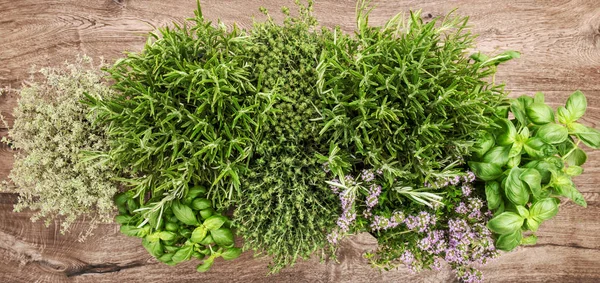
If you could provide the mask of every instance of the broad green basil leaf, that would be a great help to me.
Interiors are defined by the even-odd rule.
[[[487,225],[489,229],[493,232],[497,234],[508,234],[516,231],[520,231],[521,226],[523,225],[524,219],[519,215],[513,212],[504,212],[494,217],[489,221]]]
[[[480,157],[484,155],[489,149],[493,147],[495,142],[492,134],[488,132],[484,132],[477,140],[473,147],[473,149],[477,156]]]
[[[206,209],[200,210],[200,214],[202,218],[203,219],[207,219],[213,215],[214,214],[214,210],[212,208],[208,208]]]
[[[579,166],[575,165],[571,165],[573,166],[569,166],[566,170],[566,174],[570,176],[578,176],[582,174],[583,172],[583,168]]]
[[[158,258],[158,260],[164,263],[171,262],[172,260],[172,256],[173,258],[174,253],[166,253],[164,254]]]
[[[587,204],[583,196],[573,185],[568,185],[565,184],[561,185],[554,185],[553,187],[556,191],[558,195],[564,196],[570,199],[575,203],[583,207],[587,207]]]
[[[164,254],[163,246],[162,245],[160,241],[148,241],[145,237],[142,242],[143,247],[153,256],[158,258],[159,257]]]
[[[527,95],[523,95],[517,98],[517,100],[519,100],[522,105],[526,108],[530,106],[531,104],[535,102],[533,98]]]
[[[521,101],[517,99],[513,100],[512,101],[510,107],[511,112],[512,112],[515,117],[519,122],[521,125],[525,126],[529,124],[527,118],[526,112],[525,111],[525,107]]]
[[[173,254],[180,249],[178,248],[180,247],[175,246],[171,246],[167,245],[163,248],[168,252]]]
[[[498,238],[496,244],[496,248],[506,251],[511,251],[515,248],[521,243],[522,237],[522,233],[520,229],[510,233],[501,235]]]
[[[192,209],[189,207],[177,201],[175,201],[174,203],[173,201],[172,209],[174,214],[178,220],[188,225],[193,225],[195,226],[200,225],[199,224]]]
[[[568,137],[568,131],[565,127],[558,124],[553,123],[549,123],[540,127],[537,131],[536,136],[540,138],[545,142],[551,144],[558,144],[564,142]]]
[[[534,232],[535,232],[538,230],[540,223],[541,225],[542,220],[539,220],[539,221],[534,218],[529,218],[527,219],[526,220],[526,225],[528,229]]]
[[[584,164],[586,162],[587,158],[587,154],[582,150],[578,148],[577,148],[569,154],[566,158],[566,160],[567,164],[572,165],[580,166]]]
[[[593,128],[587,127],[579,123],[574,123],[571,125],[576,135],[583,143],[592,148],[599,149],[600,147],[600,131],[597,130]]]
[[[202,198],[197,198],[192,201],[192,208],[196,210],[202,210],[213,207],[212,206],[212,204],[210,200]]]
[[[563,106],[559,106],[557,109],[557,111],[558,121],[562,124],[566,125],[571,123],[573,122],[571,119],[572,114],[564,107]]]
[[[509,158],[507,165],[509,168],[518,167],[520,165],[521,161],[521,154],[519,154]]]
[[[208,232],[208,230],[204,225],[200,225],[194,229],[191,235],[190,240],[191,241],[194,243],[200,243],[206,236]]]
[[[205,272],[209,270],[213,264],[214,262],[214,258],[212,257],[207,258],[209,259],[203,260],[205,261],[201,264],[197,266],[197,271],[200,272]]]
[[[214,241],[211,235],[209,233],[203,240],[198,243],[205,246],[208,245],[215,243],[214,242]]]
[[[206,256],[205,254],[200,252],[195,251],[192,253],[192,257],[194,257],[201,260]]]
[[[120,224],[129,224],[129,222],[131,222],[133,217],[129,215],[119,215],[115,217],[115,221]]]
[[[146,236],[145,239],[148,241],[152,242],[156,242],[160,240],[159,233],[160,232],[156,232]]]
[[[218,215],[214,215],[205,220],[203,224],[208,230],[215,230],[221,228],[226,221],[227,220],[225,217]]]
[[[532,235],[527,237],[521,240],[521,244],[526,245],[535,245],[537,242],[537,237],[536,235]]]
[[[515,141],[517,142],[513,143],[511,148],[509,152],[509,158],[517,156],[520,156],[523,150],[523,148],[524,142],[519,141]]]
[[[535,158],[539,158],[546,157],[552,155],[553,150],[551,145],[547,144],[537,137],[532,137],[527,140],[524,145],[524,149],[525,151],[530,157]]]
[[[532,194],[533,194],[534,198],[539,198],[542,191],[541,186],[542,177],[540,173],[535,169],[531,168],[527,168],[521,173],[519,177],[522,181],[526,183]]]
[[[120,230],[120,232],[128,236],[137,237],[143,237],[140,232],[141,232],[142,229],[131,225],[121,225]]]
[[[178,251],[173,255],[172,260],[173,262],[177,264],[186,261],[190,259],[193,252],[193,245],[192,245],[187,244],[181,247],[180,247]]]
[[[517,167],[513,167],[510,171],[508,176],[506,180],[505,186],[504,188],[506,197],[515,205],[524,205],[528,202],[529,198],[529,193],[525,183],[519,178],[520,176],[525,170]]]
[[[172,232],[164,231],[160,231],[158,235],[160,239],[166,241],[170,241],[176,238],[176,234]]]
[[[494,217],[500,215],[501,213],[505,212],[505,205],[503,200],[498,207],[493,213],[493,215]]]
[[[522,206],[518,205],[520,206],[516,206],[516,210],[519,215],[524,218],[530,217],[529,216],[529,212],[526,207]]]
[[[186,197],[190,197],[193,199],[198,197],[198,196],[206,194],[207,191],[205,187],[203,186],[193,186],[195,187],[190,188],[187,194],[186,193]]]
[[[477,177],[485,181],[490,181],[495,179],[502,175],[503,171],[502,171],[501,167],[494,164],[477,162],[469,162],[469,165],[472,170]]]
[[[497,138],[497,144],[500,145],[510,145],[515,142],[517,134],[517,132],[515,126],[510,121],[506,119],[501,119],[503,120],[499,120],[499,124],[501,127],[500,133]]]
[[[530,121],[535,124],[540,125],[551,123],[555,122],[554,111],[550,107],[543,103],[532,103],[526,110],[527,115]]]
[[[509,110],[509,106],[504,105],[502,106],[495,107],[494,112],[495,113],[497,117],[505,118],[506,119],[508,118]]]
[[[485,163],[489,163],[494,164],[500,167],[503,167],[508,161],[508,156],[510,149],[510,147],[506,146],[496,146],[498,147],[494,147],[487,152],[483,157],[482,162]]]
[[[486,198],[488,206],[488,208],[492,210],[497,208],[499,207],[502,200],[500,189],[500,185],[498,182],[492,181],[490,182],[486,182],[485,187]]]
[[[129,211],[133,213],[133,211],[137,210],[139,207],[138,203],[134,200],[132,199],[128,199],[127,202],[127,206],[129,210]]]
[[[585,113],[587,106],[587,101],[583,93],[579,91],[577,91],[570,95],[570,96],[567,100],[566,104],[566,108],[570,114],[569,121],[573,122],[581,118]]]
[[[210,231],[213,239],[216,244],[222,247],[227,247],[233,245],[234,241],[233,233],[232,233],[230,229],[226,228],[222,228]]]
[[[232,260],[240,256],[242,252],[242,250],[243,249],[234,247],[235,248],[230,248],[224,251],[221,256],[222,256],[224,260]]]
[[[556,215],[558,211],[558,200],[555,198],[543,198],[545,199],[538,200],[534,202],[529,212],[530,215],[529,218],[532,218],[541,223],[544,220],[550,219]]]
[[[543,103],[541,104],[545,103],[545,98],[543,93],[539,92],[537,92],[534,97],[533,103]]]
[[[164,224],[162,220],[159,216],[160,211],[155,211],[151,213],[150,212],[148,219],[149,220],[148,222],[152,228],[157,229],[159,228],[160,224]]]

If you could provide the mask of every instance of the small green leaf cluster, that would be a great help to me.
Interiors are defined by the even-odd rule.
[[[206,188],[202,186],[195,186],[190,188],[183,200],[178,200],[163,206],[163,210],[150,214],[150,218],[146,219],[141,212],[151,208],[144,205],[150,202],[135,196],[133,191],[124,192],[115,196],[115,201],[120,213],[115,219],[121,226],[120,230],[124,235],[142,238],[142,244],[150,254],[165,264],[174,265],[189,260],[193,257],[204,261],[197,266],[197,271],[202,272],[208,271],[216,258],[221,257],[226,260],[236,259],[242,252],[241,248],[234,247],[234,238],[229,219],[213,209],[211,201],[206,198]]]
[[[586,154],[580,147],[581,143],[596,149],[600,148],[600,131],[583,125],[577,121],[586,113],[587,101],[583,93],[577,91],[568,98],[565,106],[559,106],[556,112],[544,102],[544,94],[538,93],[535,97],[523,96],[512,100],[510,104],[498,109],[498,117],[494,124],[498,127],[493,128],[479,139],[472,159],[469,164],[476,176],[485,182],[485,190],[488,206],[496,215],[488,223],[489,229],[498,235],[496,245],[500,249],[509,251],[521,244],[535,244],[537,238],[535,234],[542,222],[555,216],[558,211],[559,197],[565,197],[582,206],[587,207],[585,199],[575,186],[572,177],[580,175],[583,171],[582,166],[587,158]],[[524,237],[526,231],[532,231],[532,236]],[[509,119],[509,112],[513,115],[514,119]]]
[[[16,150],[14,165],[10,173],[7,185],[20,195],[14,211],[29,209],[36,211],[31,220],[44,219],[47,226],[54,220],[61,220],[61,232],[65,233],[78,217],[89,216],[89,229],[82,234],[82,239],[89,235],[98,222],[111,222],[113,210],[112,196],[117,192],[116,175],[108,166],[101,164],[85,164],[84,152],[107,150],[108,144],[105,125],[96,123],[96,118],[85,105],[78,102],[84,98],[84,94],[95,99],[109,99],[114,94],[103,81],[103,74],[98,66],[93,65],[91,58],[83,56],[74,63],[65,65],[65,69],[46,68],[33,74],[31,82],[19,91],[18,104],[14,111],[14,125],[9,130],[8,139],[2,140]]]

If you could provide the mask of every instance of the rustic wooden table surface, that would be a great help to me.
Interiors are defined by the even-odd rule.
[[[218,261],[210,272],[204,274],[196,273],[194,261],[171,267],[162,264],[151,258],[141,245],[139,239],[121,235],[117,225],[103,225],[84,243],[76,242],[78,231],[85,227],[85,220],[79,221],[71,234],[61,235],[55,224],[47,228],[41,223],[31,223],[29,212],[17,213],[11,211],[17,197],[13,194],[1,193],[0,201],[0,282],[250,282],[443,282],[455,280],[447,267],[441,272],[425,272],[412,276],[405,268],[383,273],[371,269],[361,257],[362,252],[372,244],[368,238],[356,238],[346,243],[339,258],[340,263],[327,262],[321,265],[315,260],[300,263],[275,275],[266,278],[268,260],[246,253],[233,262]],[[589,107],[585,123],[600,129],[600,0],[383,0],[374,2],[377,6],[370,17],[372,24],[380,24],[398,12],[421,9],[425,18],[440,16],[457,7],[460,14],[470,16],[474,32],[479,34],[477,49],[486,52],[518,50],[523,56],[502,66],[496,81],[504,81],[512,96],[543,91],[550,103],[564,102],[572,91],[580,89],[587,95]],[[112,60],[122,55],[123,51],[137,51],[144,45],[146,33],[160,26],[192,16],[195,5],[195,0],[55,0],[0,0],[0,86],[19,87],[27,77],[30,66],[57,66],[81,53]],[[500,258],[482,269],[490,282],[600,282],[600,151],[590,152],[584,174],[574,180],[589,204],[587,210],[568,202],[563,204],[557,217],[541,226],[538,245],[521,248]],[[228,26],[235,22],[244,27],[250,27],[253,16],[263,19],[257,8],[265,5],[277,19],[281,19],[278,6],[283,4],[291,6],[293,1],[202,0],[204,15],[211,19],[221,18]],[[355,0],[317,0],[314,13],[325,26],[339,25],[346,31],[353,31],[355,16]],[[12,165],[12,152],[3,146],[0,150],[0,179],[5,179]],[[11,110],[16,104],[15,94],[0,96],[0,109],[12,124]],[[0,136],[6,135],[7,129],[0,129]]]

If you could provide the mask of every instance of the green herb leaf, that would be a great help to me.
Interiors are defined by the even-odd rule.
[[[557,112],[558,120],[561,124],[566,125],[567,125],[573,122],[575,120],[571,120],[572,115],[565,107],[561,106],[560,105],[557,109]]]
[[[551,144],[558,144],[564,142],[568,137],[568,131],[565,127],[558,124],[553,123],[549,123],[540,127],[537,131],[536,136],[540,138],[545,142]]]
[[[578,176],[582,174],[583,172],[583,168],[579,166],[575,165],[572,165],[568,167],[565,172],[566,172],[567,175],[572,176]]]
[[[488,208],[492,210],[498,208],[502,202],[502,198],[500,190],[500,185],[499,183],[494,181],[489,181],[491,182],[486,182],[485,186],[486,200],[487,200]]]
[[[529,212],[529,218],[534,219],[539,222],[550,219],[556,215],[558,211],[558,200],[555,198],[543,198],[545,199],[538,200],[534,202]]]
[[[600,149],[600,131],[593,128],[587,127],[579,123],[572,123],[571,126],[574,132],[579,139],[586,145],[595,149]]]
[[[519,205],[515,207],[519,215],[524,218],[528,218],[530,214],[528,210],[523,206]]]
[[[177,218],[180,221],[188,225],[193,225],[195,226],[200,225],[199,224],[192,209],[189,207],[177,201],[175,201],[172,205],[172,209],[174,214]]]
[[[566,108],[570,114],[568,121],[573,122],[579,119],[584,115],[587,108],[587,101],[583,93],[579,91],[577,91],[570,95],[570,96],[567,100],[566,104]]]
[[[489,163],[473,162],[469,162],[469,165],[472,170],[477,177],[485,181],[490,181],[495,179],[501,176],[503,172],[500,166],[493,164]]]
[[[214,262],[214,258],[212,257],[207,258],[209,259],[203,260],[205,261],[201,264],[197,266],[197,271],[200,272],[205,272],[209,270],[211,270],[210,269]]]
[[[524,205],[528,202],[529,198],[529,193],[525,183],[520,178],[521,174],[526,170],[516,167],[511,169],[505,183],[504,188],[506,196],[511,202],[517,205]]]
[[[488,132],[485,132],[478,138],[476,143],[474,144],[473,149],[477,156],[481,157],[482,156],[487,153],[487,151],[493,147],[495,142],[494,138],[492,134]]]
[[[197,198],[192,201],[192,208],[195,210],[202,210],[207,209],[212,207],[212,204],[210,200],[202,198]]]
[[[498,121],[498,122],[501,127],[500,133],[497,138],[496,140],[498,145],[510,145],[516,141],[517,133],[515,126],[509,120],[505,119],[502,119]]]
[[[194,229],[191,235],[190,240],[191,241],[194,243],[200,243],[206,236],[208,232],[208,228],[203,225],[200,225]]]
[[[496,242],[496,247],[501,250],[507,251],[511,251],[519,245],[521,244],[522,237],[522,233],[520,229],[519,229],[507,234],[500,235]]]
[[[158,235],[161,240],[166,241],[170,241],[176,238],[176,234],[172,232],[164,231],[160,231]]]
[[[496,165],[499,167],[503,167],[508,161],[508,157],[510,149],[510,147],[506,146],[498,146],[489,150],[483,157],[482,162],[484,163],[488,163]]]
[[[200,214],[202,218],[203,219],[207,219],[213,215],[214,214],[214,210],[212,208],[208,208],[206,209],[200,210]]]
[[[177,264],[186,261],[190,259],[192,255],[194,246],[190,244],[183,245],[185,246],[180,247],[178,251],[173,255],[172,260],[175,264]]]
[[[536,235],[532,235],[527,237],[521,240],[521,244],[526,245],[535,245],[537,243],[537,239],[538,239]]]
[[[528,168],[528,169],[523,170],[519,177],[519,179],[520,179],[527,184],[527,186],[535,198],[539,198],[542,192],[541,185],[542,177],[538,170],[532,168]]]
[[[230,229],[226,228],[218,228],[220,229],[212,230],[210,231],[213,239],[216,244],[222,247],[228,247],[234,244],[234,239],[233,234]]]
[[[527,218],[525,222],[528,229],[534,232],[535,232],[538,230],[539,226],[540,225],[542,221],[540,219],[539,221],[534,218]]]
[[[543,103],[536,103],[538,102],[532,104],[526,109],[529,120],[535,124],[542,125],[555,122],[554,111],[550,107]]]
[[[578,148],[577,148],[570,152],[570,154],[566,157],[565,161],[570,165],[580,166],[584,164],[586,162],[587,158],[587,154],[582,150]]]
[[[145,238],[141,241],[143,246],[148,252],[148,253],[157,258],[161,256],[164,252],[162,244],[160,241],[150,241]]]
[[[208,230],[215,230],[221,228],[222,225],[228,220],[224,217],[219,215],[214,215],[216,216],[212,216],[205,220],[203,224]]]
[[[241,248],[237,248],[233,247],[235,248],[229,248],[224,251],[221,256],[222,256],[224,260],[232,260],[240,256],[242,252],[242,250]]]
[[[516,231],[520,231],[521,226],[523,225],[524,219],[519,215],[513,212],[504,212],[494,217],[489,221],[487,225],[490,230],[495,233],[500,234],[507,234],[512,233]]]

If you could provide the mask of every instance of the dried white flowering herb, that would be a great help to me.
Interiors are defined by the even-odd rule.
[[[9,131],[9,137],[7,141],[16,152],[14,166],[9,175],[9,183],[14,192],[19,193],[19,199],[14,211],[29,209],[36,211],[31,220],[44,219],[47,226],[56,219],[61,219],[61,232],[66,232],[76,219],[82,216],[91,217],[89,229],[82,234],[82,239],[89,234],[99,222],[110,222],[114,208],[112,198],[117,191],[117,186],[113,179],[113,173],[106,165],[82,163],[82,154],[88,151],[100,151],[106,149],[105,128],[94,123],[94,116],[89,114],[89,107],[81,102],[87,92],[90,96],[101,98],[110,96],[111,92],[108,85],[104,84],[102,71],[94,65],[89,57],[80,57],[75,64],[67,64],[64,69],[43,69],[34,75],[42,79],[26,85],[20,90],[18,105],[14,111],[14,125]]]

